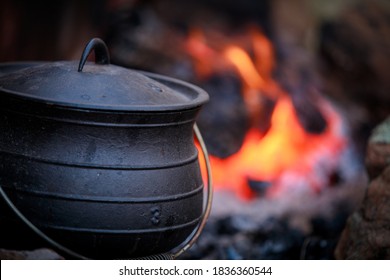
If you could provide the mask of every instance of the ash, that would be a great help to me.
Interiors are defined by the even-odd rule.
[[[353,180],[335,187],[327,188],[320,193],[290,192],[276,198],[260,197],[247,201],[242,200],[231,192],[221,191],[215,192],[212,212],[204,230],[196,244],[180,258],[185,259],[220,259],[225,260],[260,259],[334,259],[334,251],[349,214],[359,205],[364,194],[367,178],[364,172]]]

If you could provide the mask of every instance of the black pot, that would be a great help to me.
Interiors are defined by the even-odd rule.
[[[208,95],[197,87],[178,80],[154,74],[138,72],[109,64],[108,52],[103,42],[95,39],[85,48],[79,67],[77,62],[30,63],[0,64],[0,184],[18,209],[34,224],[54,240],[77,252],[93,258],[123,258],[145,256],[168,251],[182,243],[197,226],[202,217],[203,195],[203,185],[198,162],[198,154],[193,139],[193,127],[198,110],[208,99]],[[96,62],[84,64],[91,49],[95,49]]]

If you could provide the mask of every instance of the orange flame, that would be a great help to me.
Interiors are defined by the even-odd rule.
[[[242,49],[236,46],[229,46],[224,53],[226,58],[230,61],[236,66],[238,71],[248,87],[251,88],[260,89],[264,87],[265,81],[260,75],[248,54]]]
[[[321,157],[326,156],[330,161],[338,159],[340,150],[345,146],[345,139],[341,134],[342,121],[340,117],[327,101],[320,99],[318,104],[328,123],[327,129],[319,135],[309,133],[301,126],[290,98],[283,91],[272,77],[275,61],[271,42],[258,30],[251,29],[250,36],[254,58],[252,59],[248,52],[238,45],[229,44],[222,52],[218,52],[207,46],[206,38],[197,31],[190,36],[187,46],[188,53],[192,55],[197,73],[201,78],[221,70],[221,66],[234,68],[242,79],[243,83],[242,93],[247,106],[253,117],[259,117],[258,111],[261,107],[261,96],[266,95],[277,102],[273,112],[269,131],[264,135],[254,127],[249,130],[239,151],[226,159],[222,159],[212,156],[210,157],[214,181],[217,188],[226,188],[234,191],[244,197],[251,197],[253,193],[248,184],[248,179],[267,182],[273,185],[271,191],[275,192],[286,184],[286,178],[291,178],[293,175],[302,179],[313,189],[319,189],[326,183],[324,178],[317,174],[317,163],[321,163]],[[201,163],[203,172],[205,167]],[[289,182],[293,184],[299,181]]]
[[[191,54],[194,60],[194,64],[197,74],[201,77],[209,76],[213,71],[213,67],[209,60],[205,59],[207,57],[214,57],[215,55],[213,50],[207,46],[205,37],[201,31],[194,29],[191,33],[189,38],[187,42],[187,50],[189,54]]]

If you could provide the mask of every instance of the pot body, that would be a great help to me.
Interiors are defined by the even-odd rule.
[[[94,258],[124,258],[145,256],[166,252],[182,243],[197,226],[202,216],[203,196],[203,185],[199,167],[197,150],[193,142],[193,126],[199,107],[181,111],[153,112],[115,112],[70,108],[22,99],[0,91],[0,183],[20,211],[33,223],[53,239],[78,253]]]

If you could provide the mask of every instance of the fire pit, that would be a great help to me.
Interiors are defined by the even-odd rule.
[[[348,116],[345,111],[325,95],[316,70],[304,50],[292,44],[281,45],[282,40],[273,32],[272,19],[265,16],[272,5],[256,4],[252,1],[238,4],[229,3],[224,9],[216,9],[216,1],[209,5],[202,2],[190,1],[187,7],[192,13],[187,17],[177,11],[188,14],[179,8],[168,11],[165,6],[154,1],[133,9],[129,15],[134,17],[134,21],[128,19],[126,32],[111,37],[117,55],[114,59],[119,63],[182,78],[198,85],[210,93],[210,100],[198,119],[211,155],[211,162],[216,191],[213,212],[200,241],[185,258],[249,259],[286,258],[333,258],[333,251],[341,231],[349,214],[361,200],[367,181],[361,154],[357,154]],[[241,12],[231,13],[230,7],[235,7]],[[158,64],[150,62],[146,57],[152,57]],[[131,46],[133,53],[126,51],[126,47]],[[273,11],[269,10],[268,16],[272,15]],[[158,35],[152,36],[157,29]]]

